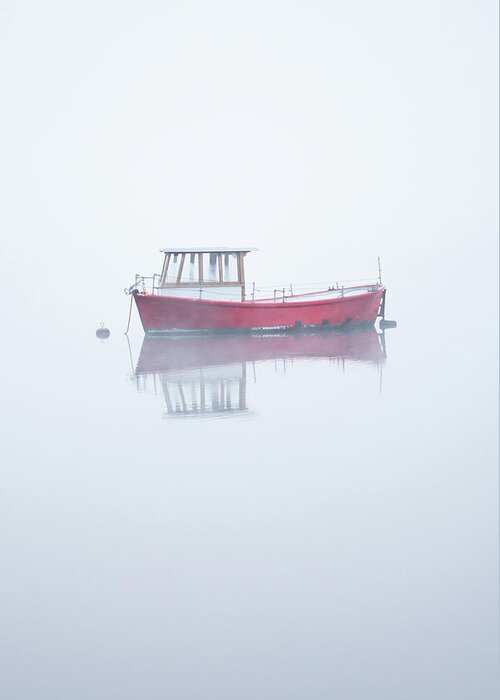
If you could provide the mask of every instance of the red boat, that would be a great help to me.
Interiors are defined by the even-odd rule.
[[[256,299],[256,289],[254,284],[250,293],[246,290],[244,263],[246,255],[254,249],[250,248],[173,248],[163,249],[164,261],[161,273],[148,278],[136,275],[136,282],[126,291],[133,294],[145,333],[152,334],[187,332],[248,331],[273,332],[279,330],[373,325],[378,316],[383,316],[385,300],[385,288],[380,281],[362,285],[350,286],[332,285],[325,289],[298,292],[291,287],[273,289],[271,294]],[[152,280],[150,291],[146,290],[146,280]]]

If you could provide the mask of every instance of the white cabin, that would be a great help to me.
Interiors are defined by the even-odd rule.
[[[196,299],[226,301],[245,301],[245,280],[244,259],[247,253],[256,249],[248,248],[206,247],[208,248],[167,248],[160,250],[164,255],[164,262],[156,292],[161,295]]]

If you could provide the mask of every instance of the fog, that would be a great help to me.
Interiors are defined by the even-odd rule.
[[[366,698],[492,698],[498,695],[498,185],[498,6],[493,1],[346,2],[28,2],[0,0],[0,157],[3,392],[0,434],[2,597],[0,693],[8,698]],[[123,292],[138,273],[151,275],[162,267],[161,247],[252,245],[246,264],[247,282],[282,284],[376,278],[380,256],[389,316],[399,324],[387,334],[271,347],[252,356],[247,343],[236,349],[231,371],[241,412],[176,419],[172,414],[168,381],[189,381],[184,368],[144,363],[149,350],[134,311],[129,346],[124,336],[130,302]],[[104,344],[93,335],[101,320],[112,332]],[[195,368],[207,382],[211,370],[201,359]]]
[[[248,245],[260,248],[247,273],[254,279],[351,279],[376,274],[376,257],[381,256],[388,283],[413,291],[415,286],[472,283],[484,294],[495,290],[497,218],[497,11],[495,2],[432,2],[415,4],[396,2],[320,3],[270,2],[243,7],[240,3],[22,3],[1,4],[2,109],[3,284],[16,290],[15,320],[20,310],[55,325],[91,323],[103,316],[108,324],[123,310],[121,291],[136,272],[149,273],[160,268],[158,249],[170,245]],[[36,285],[19,284],[19,275],[31,277],[35,269]]]

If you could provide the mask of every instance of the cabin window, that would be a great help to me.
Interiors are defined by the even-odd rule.
[[[184,264],[182,268],[181,279],[180,281],[183,283],[193,283],[198,281],[199,277],[198,257],[196,253],[189,253],[185,255]]]
[[[203,253],[203,280],[206,282],[220,282],[219,271],[219,255],[216,253]]]
[[[205,283],[215,285],[219,284],[232,285],[241,285],[242,266],[240,262],[241,254],[236,252],[191,252],[167,253],[162,274],[162,284],[169,286],[174,286],[178,284],[188,286],[194,286]]]
[[[238,259],[236,253],[224,253],[222,257],[223,259],[223,282],[238,282],[239,275],[238,274]]]
[[[175,283],[177,280],[179,270],[182,258],[182,254],[170,254],[167,268],[165,276],[165,282],[170,283]]]

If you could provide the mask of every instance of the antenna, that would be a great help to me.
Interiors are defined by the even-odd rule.
[[[379,279],[379,283],[382,284],[382,273],[381,266],[380,257],[377,258],[378,262],[378,267]]]

